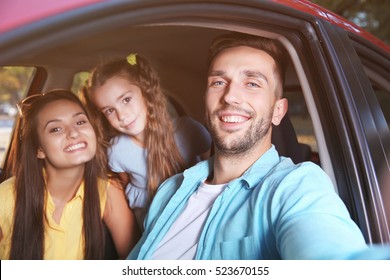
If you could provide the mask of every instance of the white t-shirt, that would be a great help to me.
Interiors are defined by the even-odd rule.
[[[209,185],[205,183],[202,183],[196,192],[192,195],[183,211],[178,217],[162,240],[153,254],[152,259],[160,260],[164,259],[169,260],[177,259],[186,260],[194,259],[196,252],[199,238],[206,220],[215,200],[223,191],[227,184],[217,185]]]

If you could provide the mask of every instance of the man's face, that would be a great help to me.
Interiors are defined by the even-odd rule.
[[[270,128],[272,123],[278,125],[284,114],[280,117],[279,109],[274,110],[275,105],[279,107],[276,101],[275,92],[277,80],[274,71],[274,59],[265,52],[248,47],[241,46],[225,49],[214,58],[209,70],[206,98],[206,111],[207,123],[215,142],[216,151],[225,155],[235,155],[249,152],[261,145],[271,146]]]

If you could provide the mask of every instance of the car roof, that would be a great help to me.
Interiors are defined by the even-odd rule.
[[[126,1],[88,0],[36,0],[32,1],[16,0],[11,1],[2,1],[1,6],[0,33],[6,33],[38,21],[64,13],[77,10],[100,3],[108,3],[111,5],[121,5],[126,4]],[[390,53],[390,47],[381,40],[353,23],[338,15],[318,5],[307,0],[271,0],[270,2],[277,3],[303,13],[313,15],[317,17],[322,18],[331,23],[338,26],[367,40]],[[183,2],[181,3],[200,2],[198,1],[180,0],[178,1],[165,1],[168,2]],[[222,1],[210,0],[205,2],[213,3],[229,2],[231,1]]]
[[[0,4],[1,15],[0,20],[0,33],[4,33],[40,20],[62,13],[69,11],[78,9],[85,6],[100,2],[104,2],[104,0],[58,0],[54,1],[50,0],[36,0],[32,1],[18,0],[13,0],[11,1],[2,1]]]

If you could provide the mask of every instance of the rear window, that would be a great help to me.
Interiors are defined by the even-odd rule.
[[[80,72],[73,76],[73,81],[71,89],[72,92],[77,94],[82,87],[85,83],[85,82],[89,77],[90,73],[88,72]]]
[[[16,105],[26,95],[33,77],[37,68],[34,67],[8,66],[6,67],[0,67],[0,163],[2,168],[4,160],[9,145],[16,117],[18,113]]]

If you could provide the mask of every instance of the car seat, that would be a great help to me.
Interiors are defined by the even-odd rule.
[[[305,144],[299,143],[296,135],[295,130],[287,113],[278,126],[272,125],[272,134],[271,141],[274,145],[280,156],[290,157],[295,164],[305,161],[309,161],[311,158],[311,150],[310,146]]]

